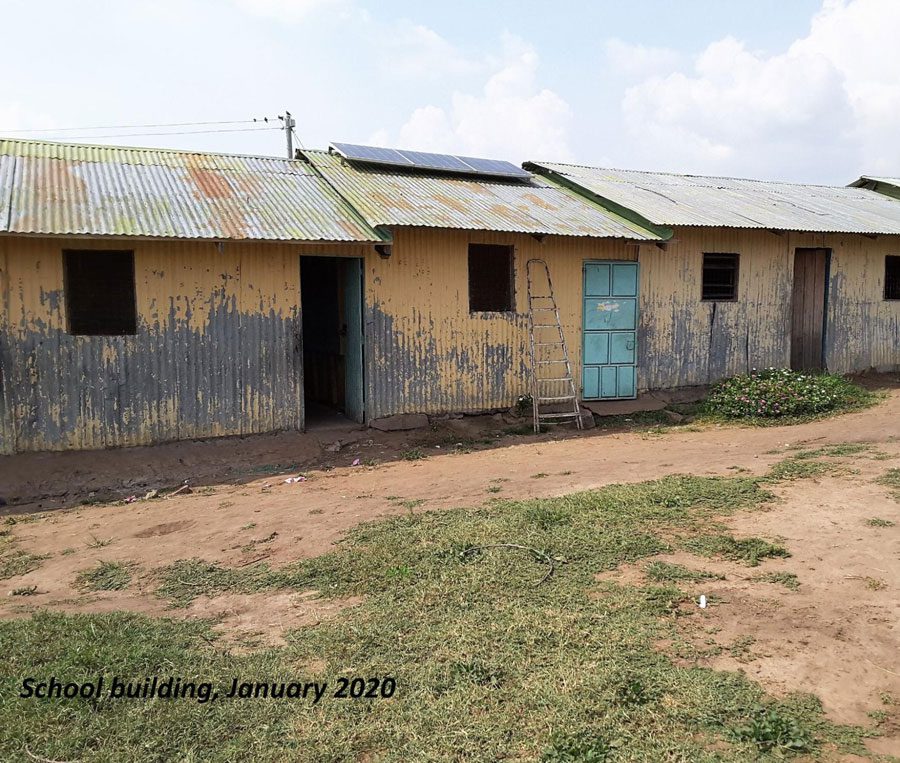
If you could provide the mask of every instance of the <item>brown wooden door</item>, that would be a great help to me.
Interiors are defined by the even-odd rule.
[[[820,370],[824,368],[824,344],[826,285],[826,275],[829,249],[798,248],[795,252],[792,311],[791,364],[792,369],[807,371]]]

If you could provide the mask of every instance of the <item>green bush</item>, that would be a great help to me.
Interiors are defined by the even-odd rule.
[[[866,404],[871,397],[870,393],[842,377],[828,374],[807,374],[787,369],[769,368],[726,379],[713,386],[707,401],[707,409],[711,413],[729,418],[777,418],[810,416],[837,410],[856,407]]]

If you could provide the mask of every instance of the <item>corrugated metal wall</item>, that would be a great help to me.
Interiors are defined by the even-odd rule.
[[[637,251],[623,241],[548,237],[541,243],[530,235],[409,228],[396,230],[391,258],[385,260],[370,254],[366,269],[367,307],[366,321],[368,370],[367,409],[371,419],[400,412],[476,411],[513,405],[517,396],[530,392],[525,265],[529,258],[544,258],[549,264],[560,305],[561,317],[575,368],[580,367],[582,262],[587,259],[632,259]],[[515,246],[516,314],[470,314],[468,308],[468,243],[506,244]]]
[[[787,237],[763,231],[700,228],[676,230],[674,238],[664,249],[641,245],[640,258],[641,282],[638,384],[641,390],[706,384],[720,378],[758,368],[787,365],[790,357],[790,314],[792,279],[792,252]],[[704,253],[739,253],[738,299],[734,302],[701,302],[702,261]]]
[[[302,428],[302,345],[299,298],[299,255],[305,253],[363,255],[364,246],[325,245],[307,248],[282,244],[226,243],[220,248],[213,242],[106,241],[77,239],[5,238],[0,243],[0,286],[3,296],[4,330],[0,331],[0,361],[3,371],[4,416],[0,416],[1,452],[107,447]],[[66,249],[130,249],[134,250],[138,329],[136,335],[120,337],[73,336],[67,333],[61,250]]]
[[[678,228],[665,251],[653,246],[641,245],[641,315],[639,387],[649,389],[704,384],[755,368],[790,366],[791,314],[794,251],[801,247],[822,247],[832,249],[828,295],[826,335],[826,367],[834,373],[900,369],[900,302],[884,301],[884,255],[900,253],[900,237],[847,234],[775,233],[717,228]],[[713,303],[700,301],[703,252],[734,252],[741,255],[737,301]]]
[[[884,371],[900,370],[900,301],[884,301],[885,255],[900,255],[900,237],[882,236],[872,239],[862,236],[808,236],[809,243],[801,243],[796,246],[824,246],[832,249],[830,267],[826,338],[826,361],[829,371],[843,373],[873,369]]]

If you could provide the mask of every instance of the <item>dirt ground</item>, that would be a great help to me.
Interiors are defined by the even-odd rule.
[[[9,527],[22,550],[48,556],[34,572],[0,582],[0,593],[36,585],[32,597],[0,596],[0,617],[21,616],[44,606],[70,611],[132,610],[172,615],[153,593],[152,570],[182,559],[197,557],[235,567],[263,560],[275,566],[328,551],[347,529],[361,522],[404,512],[478,505],[490,499],[553,496],[620,482],[636,482],[678,473],[701,475],[762,474],[797,448],[842,443],[871,443],[873,450],[840,459],[847,467],[838,475],[781,483],[779,500],[763,511],[741,513],[726,520],[734,534],[780,539],[792,555],[754,568],[681,555],[665,558],[722,575],[724,579],[688,585],[694,594],[706,593],[712,604],[699,617],[686,618],[685,638],[696,644],[701,664],[743,671],[775,693],[807,690],[820,696],[829,715],[838,721],[871,724],[870,712],[883,710],[885,736],[870,742],[874,752],[900,753],[900,705],[885,705],[885,696],[900,704],[900,503],[875,478],[900,464],[900,389],[894,386],[880,405],[860,412],[792,427],[750,428],[712,426],[500,440],[504,447],[450,453],[446,437],[417,446],[426,458],[370,464],[365,452],[394,457],[410,444],[410,434],[396,433],[371,440],[364,433],[344,446],[324,468],[304,471],[305,481],[286,482],[298,469],[255,476],[237,465],[259,463],[258,443],[234,440],[231,450],[218,443],[218,472],[204,452],[205,483],[192,469],[203,444],[90,454],[49,454],[21,459],[22,469],[4,478],[22,494],[56,484],[106,490],[133,469],[145,483],[151,472],[170,485],[192,476],[193,493],[121,504],[91,505],[40,514],[33,522],[20,517]],[[283,630],[324,618],[357,601],[327,602],[312,593],[241,595],[198,599],[178,616],[221,616],[224,627],[248,634],[275,634],[262,642],[276,642]],[[138,583],[127,590],[85,594],[74,587],[75,574],[99,561],[136,562]],[[267,439],[271,464],[302,462],[292,439]],[[798,590],[752,578],[771,571],[796,574]],[[877,518],[894,522],[894,526],[871,527],[866,520]],[[644,564],[618,574],[641,577]],[[233,471],[218,483],[224,463]]]

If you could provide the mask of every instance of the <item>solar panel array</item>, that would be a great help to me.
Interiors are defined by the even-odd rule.
[[[517,179],[531,179],[531,173],[509,162],[497,160],[415,151],[401,150],[344,143],[331,143],[332,148],[345,159],[356,162],[385,165],[402,168]]]

